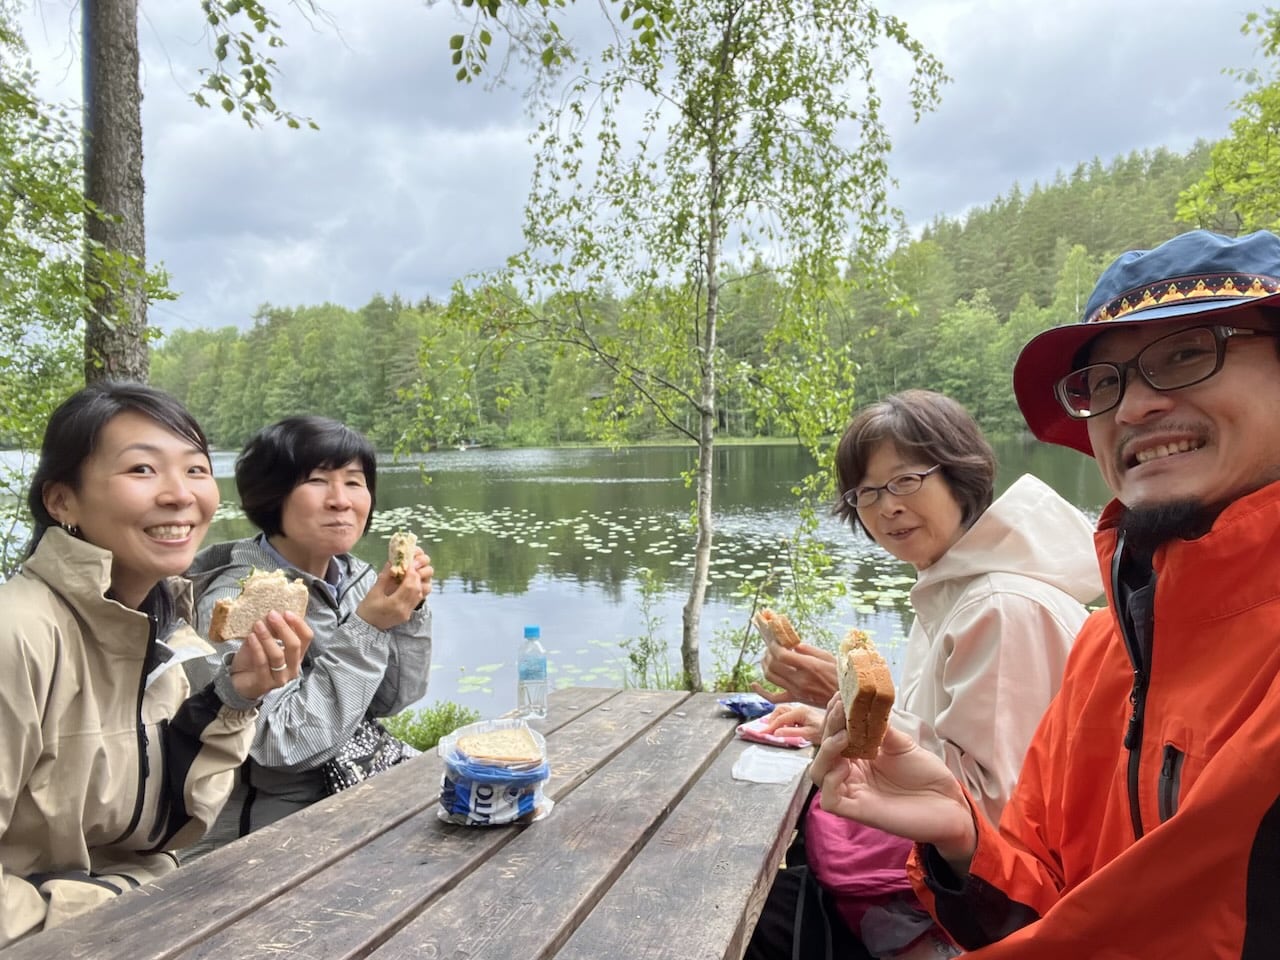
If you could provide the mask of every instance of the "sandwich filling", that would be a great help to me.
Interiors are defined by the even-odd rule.
[[[391,568],[392,575],[399,579],[403,579],[407,572],[411,563],[417,543],[416,534],[404,531],[398,531],[391,536],[388,546],[388,557]]]

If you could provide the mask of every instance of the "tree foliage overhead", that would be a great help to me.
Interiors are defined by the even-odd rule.
[[[250,126],[260,126],[264,118],[285,123],[290,128],[297,129],[305,124],[315,130],[317,125],[309,118],[301,117],[281,107],[275,99],[273,84],[280,71],[273,53],[286,46],[279,23],[261,0],[201,0],[200,6],[209,28],[214,66],[201,70],[202,84],[191,96],[197,105],[204,107],[218,107],[228,114],[235,113]],[[328,17],[314,0],[293,0],[293,6],[307,19]]]
[[[1246,84],[1251,90],[1232,104],[1240,113],[1231,125],[1229,136],[1213,145],[1209,167],[1203,177],[1185,191],[1179,199],[1178,213],[1181,220],[1197,226],[1233,234],[1261,229],[1280,230],[1280,10],[1268,6],[1263,13],[1249,12],[1241,28],[1242,35],[1255,37],[1266,64],[1261,68],[1237,68],[1224,71]]]

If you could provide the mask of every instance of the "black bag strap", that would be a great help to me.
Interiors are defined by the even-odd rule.
[[[793,928],[792,960],[814,960],[813,956],[804,956],[802,947],[804,930],[803,924],[806,901],[812,898],[817,908],[820,918],[820,927],[824,940],[824,950],[821,960],[834,960],[831,926],[821,888],[807,864],[793,868],[799,873],[801,880],[801,888],[796,898],[796,907]]]

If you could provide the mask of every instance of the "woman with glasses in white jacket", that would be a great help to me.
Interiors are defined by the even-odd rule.
[[[1032,733],[1060,684],[1068,649],[1087,612],[1084,606],[1102,592],[1089,520],[1041,481],[1025,474],[994,502],[995,455],[975,422],[959,403],[937,392],[911,389],[859,411],[836,449],[837,515],[918,572],[910,599],[915,614],[891,722],[945,761],[994,823],[1011,793]],[[948,955],[952,950],[913,895],[904,869],[910,843],[822,811],[814,794],[802,824],[801,838],[775,883],[746,956],[750,960],[789,959],[796,944],[805,956],[819,956],[825,946],[841,957],[915,958]],[[834,656],[804,643],[797,650],[768,649],[765,659],[766,678],[785,689],[774,699],[802,701],[777,707],[768,723],[773,733],[819,741],[826,705],[837,689]]]

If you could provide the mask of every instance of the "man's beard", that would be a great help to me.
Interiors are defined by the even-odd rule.
[[[1218,516],[1227,504],[1219,503],[1207,505],[1192,498],[1151,506],[1126,507],[1117,525],[1127,547],[1141,555],[1151,556],[1159,546],[1173,539],[1194,540],[1207,533]]]

